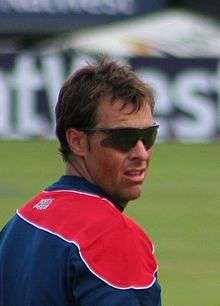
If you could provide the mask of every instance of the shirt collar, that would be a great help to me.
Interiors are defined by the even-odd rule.
[[[99,196],[104,197],[109,200],[114,204],[116,208],[122,212],[124,208],[118,203],[115,201],[113,201],[111,197],[104,191],[98,186],[91,183],[85,179],[81,177],[68,175],[65,175],[60,177],[60,179],[45,189],[48,191],[61,190],[72,190],[84,192]]]

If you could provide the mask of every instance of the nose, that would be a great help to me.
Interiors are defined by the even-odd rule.
[[[152,153],[152,149],[147,150],[144,145],[142,141],[143,140],[138,140],[138,141],[134,147],[130,150],[129,154],[130,159],[138,159],[143,161],[147,161],[150,157]]]

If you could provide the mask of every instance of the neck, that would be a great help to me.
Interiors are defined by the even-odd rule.
[[[86,179],[89,181],[90,181],[87,177],[87,175],[86,175],[84,170],[78,165],[72,161],[68,162],[67,161],[66,168],[66,172],[65,170],[66,175],[78,176]]]
[[[67,175],[76,176],[86,179],[86,180],[94,185],[96,185],[96,184],[92,179],[86,167],[83,162],[83,160],[79,159],[76,160],[73,158],[72,157],[68,163],[67,161],[65,174]],[[109,196],[113,202],[121,211],[126,207],[127,203],[127,200],[126,202],[123,200],[110,195]],[[101,188],[100,185],[99,187]]]

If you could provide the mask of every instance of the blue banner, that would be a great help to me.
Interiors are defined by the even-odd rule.
[[[176,139],[189,142],[200,141],[208,141],[219,138],[220,134],[220,60],[215,58],[204,59],[150,58],[137,57],[129,59],[128,63],[132,65],[142,79],[152,86],[154,90],[156,101],[155,119],[160,123],[159,140]],[[0,55],[0,138],[23,138],[36,136],[48,138],[54,138],[54,109],[60,88],[67,75],[83,64],[90,60],[88,57],[71,52],[64,52],[42,56],[31,53]]]
[[[113,0],[46,0],[5,0],[0,2],[0,34],[14,33],[21,34],[37,34],[41,35],[46,34],[53,34],[71,30],[81,27],[101,24],[121,20],[128,19],[126,18],[142,15],[157,10],[165,6],[167,2],[167,0]]]

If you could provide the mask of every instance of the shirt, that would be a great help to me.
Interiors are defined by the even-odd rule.
[[[117,306],[161,306],[160,289],[157,279],[158,266],[154,254],[154,248],[150,239],[137,224],[124,214],[119,203],[114,203],[110,197],[101,189],[82,178],[74,176],[62,176],[58,181],[37,195],[17,211],[16,216],[5,226],[0,234],[0,306]]]

